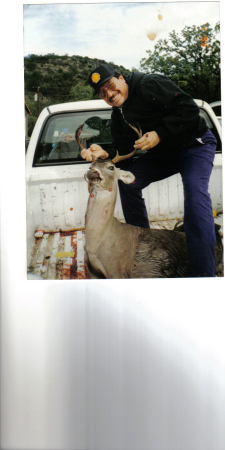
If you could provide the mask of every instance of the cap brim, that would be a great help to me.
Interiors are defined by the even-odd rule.
[[[110,75],[110,76],[106,78],[101,82],[98,84],[99,85],[95,87],[95,89],[98,93],[99,88],[109,80],[112,78],[113,78],[114,75]]]

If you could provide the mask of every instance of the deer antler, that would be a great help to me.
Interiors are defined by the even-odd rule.
[[[138,149],[136,149],[131,152],[131,153],[124,155],[119,155],[118,150],[114,159],[111,160],[115,163],[116,163],[120,161],[128,159],[134,155],[135,155]],[[84,148],[81,141],[79,137],[82,131],[84,124],[81,124],[77,129],[75,134],[76,140],[81,150],[81,152]],[[130,124],[128,124],[136,133],[140,139],[142,136],[142,131],[139,125],[140,124],[137,124],[138,128],[135,127]]]
[[[115,163],[119,162],[120,161],[128,159],[135,155],[138,149],[136,149],[131,152],[131,153],[124,155],[119,156],[118,150],[115,157],[112,161]],[[138,128],[135,127],[130,124],[128,124],[137,134],[140,139],[142,136],[142,131],[139,125],[140,124],[137,124]]]
[[[79,147],[81,151],[84,149],[82,142],[80,141],[80,137],[79,139],[81,133],[84,126],[84,124],[83,124],[81,125],[77,128],[77,129],[75,133],[75,137]]]

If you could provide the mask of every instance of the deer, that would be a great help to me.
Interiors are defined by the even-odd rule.
[[[186,241],[185,233],[172,230],[144,228],[120,222],[114,215],[119,180],[127,184],[134,182],[135,178],[131,172],[122,170],[117,167],[114,160],[97,158],[93,155],[91,166],[84,176],[88,184],[89,195],[85,217],[85,262],[91,279],[157,278],[181,278],[189,276],[190,268],[190,261]],[[216,254],[218,258],[218,263],[221,262],[222,246],[221,240],[218,244],[219,250]],[[82,146],[78,138],[78,144]]]

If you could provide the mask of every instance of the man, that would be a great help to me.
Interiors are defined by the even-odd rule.
[[[82,157],[88,161],[92,161],[92,155],[102,158],[113,158],[118,150],[120,156],[129,153],[135,148],[140,149],[145,153],[137,158],[132,158],[119,163],[119,167],[132,172],[136,178],[134,184],[128,185],[119,182],[119,188],[124,216],[127,223],[143,227],[150,227],[144,200],[142,196],[142,190],[152,182],[161,180],[177,173],[181,174],[184,190],[184,224],[191,263],[191,277],[215,277],[215,232],[211,201],[208,191],[208,186],[213,164],[216,146],[216,139],[207,126],[205,120],[199,115],[199,109],[193,99],[167,78],[158,74],[146,74],[135,72],[126,78],[116,72],[112,66],[104,64],[92,71],[89,77],[89,83],[106,103],[112,106],[112,151],[107,152],[99,146],[94,144],[89,149],[82,152]],[[128,124],[135,126],[139,125],[143,133],[142,138],[138,139],[135,133]]]

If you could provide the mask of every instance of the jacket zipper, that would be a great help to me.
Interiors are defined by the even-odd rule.
[[[123,112],[122,106],[120,107],[119,108],[119,109],[126,124],[128,124],[128,122],[127,122]]]

